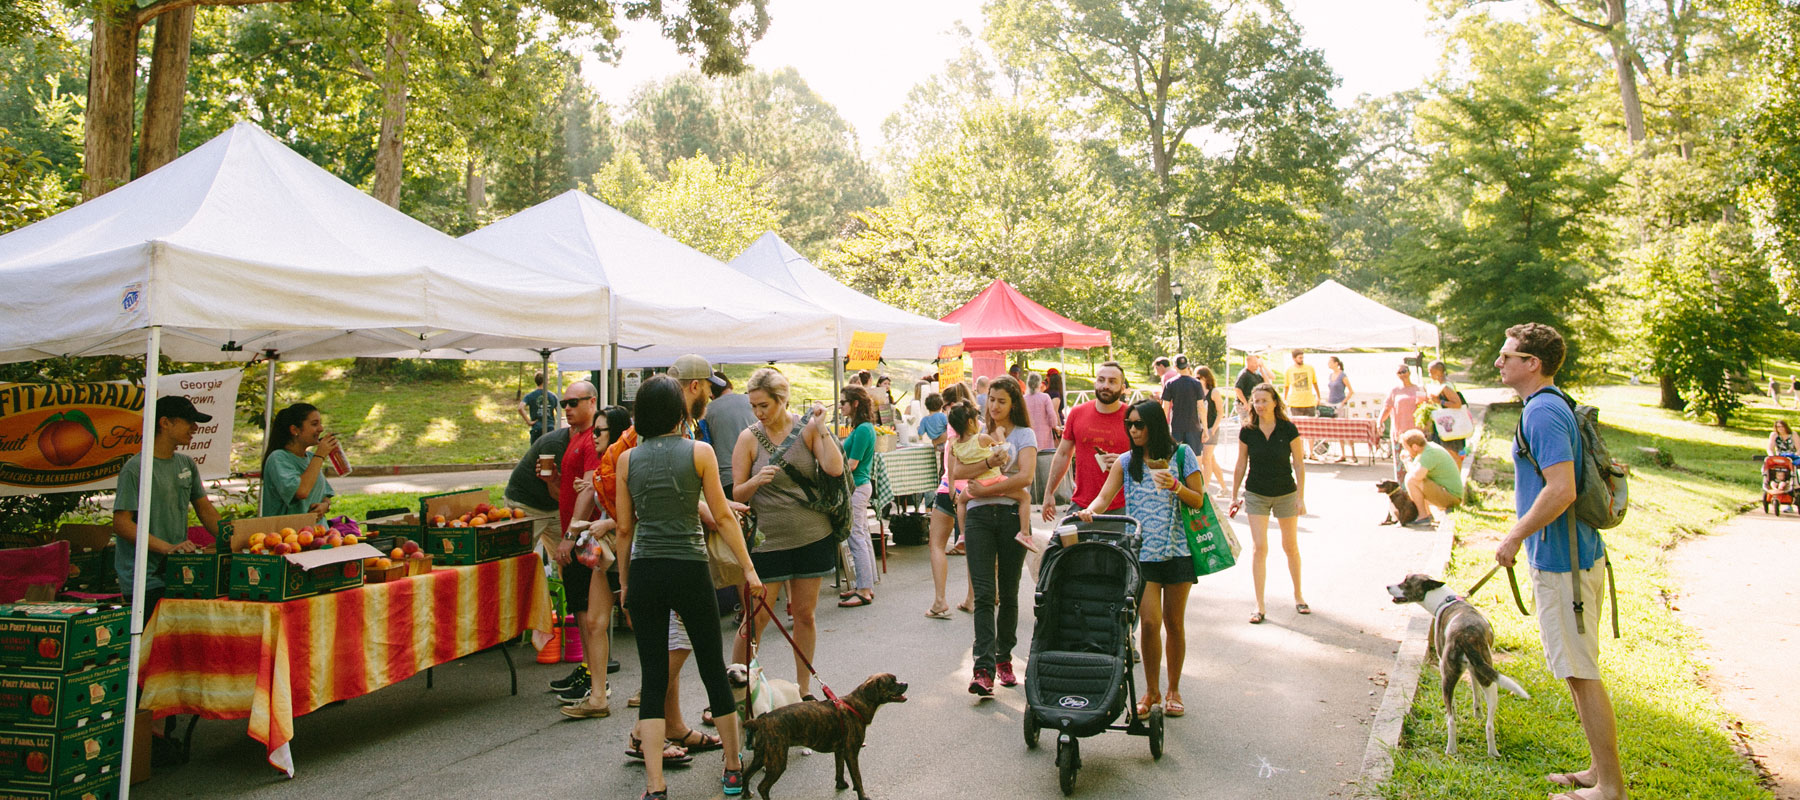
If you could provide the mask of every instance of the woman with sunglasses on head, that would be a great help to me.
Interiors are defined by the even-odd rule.
[[[872,604],[876,564],[869,532],[868,513],[872,489],[870,466],[874,454],[876,435],[874,423],[876,408],[869,392],[859,385],[851,384],[842,388],[839,403],[839,410],[853,428],[844,441],[845,468],[852,471],[854,488],[850,497],[851,531],[847,542],[852,559],[854,575],[852,590],[840,593],[839,607],[858,607]]]
[[[1128,407],[1125,422],[1132,449],[1115,461],[1101,489],[1087,507],[1077,512],[1084,522],[1107,509],[1122,488],[1125,493],[1124,513],[1140,521],[1141,542],[1139,556],[1140,572],[1145,582],[1141,609],[1140,645],[1143,656],[1146,693],[1136,706],[1139,716],[1148,716],[1151,706],[1163,703],[1166,716],[1179,717],[1186,712],[1178,689],[1185,659],[1185,608],[1196,575],[1177,503],[1196,509],[1203,505],[1206,484],[1199,457],[1188,445],[1175,443],[1159,400],[1145,400]],[[1167,656],[1167,700],[1159,697],[1160,661]]]
[[[1304,451],[1298,429],[1289,419],[1278,391],[1268,381],[1255,386],[1249,398],[1250,417],[1239,433],[1240,445],[1232,485],[1232,499],[1227,517],[1246,507],[1254,545],[1252,569],[1257,609],[1248,622],[1258,625],[1265,620],[1264,593],[1268,548],[1267,535],[1269,515],[1277,517],[1293,586],[1297,614],[1311,614],[1301,590],[1301,560],[1298,545],[1298,517],[1306,513],[1304,497]]]

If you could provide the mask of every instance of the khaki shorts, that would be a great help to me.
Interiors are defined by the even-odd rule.
[[[1569,574],[1565,572],[1544,572],[1534,569],[1529,570],[1536,602],[1536,615],[1540,625],[1540,635],[1548,667],[1557,679],[1577,678],[1596,680],[1601,678],[1598,666],[1600,631],[1603,623],[1605,594],[1605,558],[1600,558],[1581,574],[1581,596],[1583,601],[1585,634],[1577,632]]]
[[[1296,491],[1279,496],[1269,497],[1250,492],[1243,493],[1248,516],[1268,516],[1272,515],[1278,519],[1299,517],[1300,494]]]

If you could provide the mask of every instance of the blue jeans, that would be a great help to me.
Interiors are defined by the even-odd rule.
[[[997,662],[1011,662],[1011,653],[1017,642],[1019,586],[1026,549],[1015,539],[1020,525],[1017,504],[1006,502],[967,509],[966,560],[974,593],[974,667],[991,671]]]

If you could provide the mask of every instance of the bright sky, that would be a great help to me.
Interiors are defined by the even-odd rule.
[[[769,0],[772,23],[765,37],[751,48],[750,63],[763,70],[791,66],[855,128],[867,153],[879,146],[881,121],[901,106],[909,89],[938,71],[961,45],[952,31],[959,20],[978,35],[982,25],[981,0]],[[1322,49],[1343,83],[1334,96],[1343,105],[1362,93],[1381,94],[1418,86],[1435,68],[1439,44],[1430,34],[1423,0],[1288,0],[1289,11],[1304,30],[1307,44]],[[692,66],[652,25],[631,25],[626,28],[622,61],[616,66],[590,61],[583,72],[586,78],[614,108],[623,105],[639,85]]]

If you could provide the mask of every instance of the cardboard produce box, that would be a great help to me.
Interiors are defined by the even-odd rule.
[[[408,512],[399,514],[367,519],[361,525],[365,534],[364,541],[384,553],[396,546],[396,542],[403,539],[423,542],[423,526],[417,513]]]
[[[315,524],[313,514],[298,514],[237,520],[221,524],[221,535],[228,533],[230,551],[228,596],[235,600],[284,601],[361,585],[363,580],[363,559],[381,555],[366,543],[280,555],[244,552],[254,534],[278,533],[285,528],[297,529]]]
[[[190,599],[215,599],[226,595],[229,588],[231,553],[171,553],[166,556],[164,577],[166,597]]]
[[[72,784],[53,787],[11,788],[0,785],[0,800],[110,800],[118,796],[118,774],[114,772],[94,774]],[[137,782],[137,773],[134,768],[133,783]]]
[[[104,664],[125,656],[129,649],[129,609],[122,605],[82,603],[20,603],[0,606],[0,669],[68,673]]]
[[[371,566],[365,563],[364,570],[365,583],[381,583],[404,578],[408,576],[407,566],[404,561],[392,561],[388,567]]]
[[[124,718],[119,718],[60,731],[33,732],[19,731],[0,732],[0,785],[13,788],[60,787],[86,781],[97,775],[118,775],[121,760]]]
[[[100,594],[118,592],[120,588],[114,563],[114,534],[111,526],[102,524],[69,523],[60,526],[50,539],[70,542],[70,567],[68,579],[64,587],[64,591],[79,591]]]
[[[420,519],[427,521],[423,543],[425,551],[439,563],[452,566],[489,562],[530,552],[533,543],[532,530],[534,518],[530,516],[491,521],[466,527],[438,527],[437,519],[456,520],[466,514],[474,514],[481,504],[487,504],[490,498],[485,490],[469,490],[425,497],[421,499]]]
[[[123,713],[129,665],[125,659],[110,664],[67,675],[21,672],[0,673],[0,730],[40,729],[49,730],[68,729],[112,719]]]

